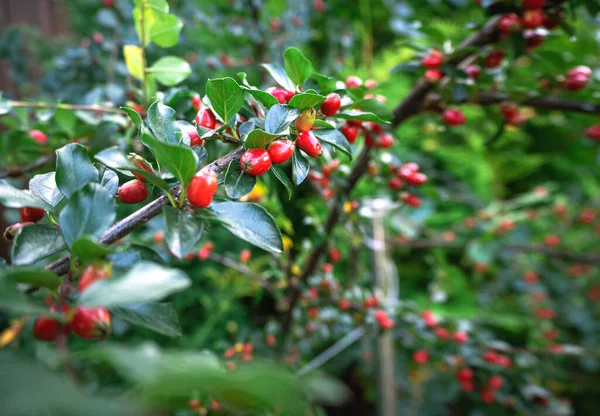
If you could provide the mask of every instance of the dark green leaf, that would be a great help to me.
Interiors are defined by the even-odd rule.
[[[228,78],[213,79],[209,80],[206,85],[206,93],[216,114],[226,123],[243,107],[244,101],[244,91],[237,83],[234,79],[227,77]]]
[[[179,144],[179,140],[177,133],[179,130],[175,124],[175,110],[161,103],[158,100],[151,104],[148,110],[147,122],[155,137],[161,142],[171,144]]]
[[[85,235],[80,237],[72,243],[71,250],[74,256],[83,262],[87,262],[101,258],[115,251],[117,249],[112,246],[100,243],[97,239],[88,235]]]
[[[114,276],[109,279],[104,279],[93,284],[80,297],[79,304],[89,306],[99,306],[110,307],[156,301],[176,292],[186,289],[192,283],[189,279],[181,270],[168,268],[146,261],[137,262],[134,267],[123,276]]]
[[[257,89],[245,88],[246,92],[247,92],[257,101],[264,105],[267,109],[276,104],[278,104],[278,100],[274,96],[267,92]]]
[[[0,280],[3,279],[16,283],[23,283],[38,287],[45,287],[54,290],[62,283],[62,280],[55,274],[51,271],[36,267],[14,267],[12,268],[8,268],[0,269]]]
[[[290,124],[296,120],[300,113],[298,109],[287,106],[287,105],[278,104],[271,107],[268,112],[265,121],[265,132],[272,134],[284,135],[288,134],[286,130]]]
[[[292,180],[295,185],[301,184],[306,178],[308,174],[310,167],[308,160],[305,158],[299,150],[298,150],[293,153],[292,158]]]
[[[271,134],[267,133],[263,130],[259,129],[254,129],[246,138],[243,143],[245,148],[263,148],[270,143],[276,138],[280,136],[279,134]]]
[[[23,228],[14,241],[11,252],[12,262],[15,265],[25,265],[32,264],[38,261],[62,250],[65,248],[65,242],[62,235],[61,230],[54,226],[35,224]]]
[[[100,182],[100,185],[107,189],[113,196],[117,193],[119,185],[119,179],[116,173],[102,165],[98,164],[98,170]]]
[[[269,73],[278,84],[285,89],[289,91],[293,91],[295,87],[294,83],[289,77],[286,73],[285,69],[281,66],[277,64],[261,64]]]
[[[336,129],[321,129],[319,130],[312,130],[313,133],[318,139],[327,143],[338,149],[344,153],[352,160],[352,151],[349,143],[345,137],[341,132]]]
[[[152,150],[156,158],[160,163],[162,167],[168,170],[183,184],[187,184],[196,172],[197,161],[197,157],[193,150],[188,146],[176,144],[169,144],[158,140],[149,134],[143,133],[141,137],[142,143]]]
[[[271,166],[271,171],[278,180],[283,184],[286,189],[288,193],[288,198],[291,200],[293,196],[294,192],[294,186],[286,174],[279,166],[275,165]]]
[[[363,99],[353,103],[352,108],[356,109],[360,109],[361,111],[368,112],[372,113],[384,120],[389,121],[393,116],[392,110],[385,104],[378,100],[374,99]]]
[[[289,102],[289,106],[303,110],[309,108],[313,108],[318,106],[325,101],[326,97],[318,94],[310,93],[304,92],[306,93],[297,94],[293,96]]]
[[[310,77],[313,71],[312,64],[302,53],[298,48],[290,47],[284,53],[284,66],[287,74],[296,85],[302,85],[304,81]]]
[[[163,208],[163,215],[166,228],[166,239],[167,245],[173,255],[180,259],[193,250],[196,244],[202,237],[204,227],[204,223],[199,219],[195,217],[188,211],[184,209],[177,209],[171,206],[167,206]]]
[[[390,72],[393,73],[401,72],[408,73],[414,73],[422,70],[422,66],[421,62],[417,61],[412,61],[410,62],[404,63],[397,65],[392,68]]]
[[[256,204],[226,201],[224,202],[215,202],[210,206],[210,210],[214,213],[217,220],[234,235],[262,249],[275,253],[281,253],[283,249],[281,234],[272,216],[261,206]]]
[[[143,303],[124,307],[116,307],[111,309],[112,314],[130,324],[140,326],[161,334],[172,337],[179,337],[182,333],[177,314],[175,310],[170,303]]]
[[[65,109],[58,108],[55,112],[54,118],[61,129],[68,134],[69,137],[73,137],[75,134],[75,128],[77,120],[74,111]]]
[[[246,174],[241,168],[239,160],[235,159],[230,162],[225,177],[225,189],[228,196],[233,199],[238,199],[251,192],[256,184],[256,177]]]
[[[32,207],[41,208],[49,211],[53,211],[53,206],[49,204],[42,199],[38,197],[31,192],[17,189],[10,185],[5,180],[0,180],[0,203],[6,207],[11,208]]]
[[[83,235],[90,235],[96,237],[100,236],[114,222],[116,215],[116,208],[113,196],[104,188],[100,185],[92,182],[74,194],[68,203],[63,209],[60,214],[59,221],[60,226],[67,245],[71,246],[73,242]]]
[[[336,114],[336,117],[349,120],[369,121],[384,124],[389,124],[389,122],[381,119],[381,118],[374,114],[369,112],[365,112],[357,110],[345,110],[347,111],[340,112]]]
[[[73,143],[65,146],[60,149],[56,150],[57,159],[56,164],[56,175],[55,177],[57,185],[60,190],[67,198],[71,198],[74,193],[83,188],[86,184],[98,182],[98,172],[91,162],[85,147],[79,144]]]
[[[119,107],[128,114],[130,118],[133,122],[135,126],[139,129],[141,128],[143,121],[141,115],[134,110],[130,108],[126,107]]]

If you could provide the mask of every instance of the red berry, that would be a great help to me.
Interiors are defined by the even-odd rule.
[[[391,148],[393,145],[394,137],[390,134],[383,134],[378,137],[378,143],[380,148]]]
[[[377,87],[377,82],[373,79],[369,79],[365,81],[365,84],[364,84],[367,89],[373,89]]]
[[[600,124],[599,124],[588,127],[585,131],[585,135],[589,138],[593,139],[594,140],[600,140]]]
[[[74,333],[82,338],[92,340],[101,340],[107,338],[111,331],[111,316],[109,312],[106,308],[98,307],[91,307],[91,308],[79,306],[75,311],[75,312],[71,326]]]
[[[44,218],[45,213],[44,209],[32,207],[22,207],[24,208],[19,208],[19,212],[22,222],[36,222]]]
[[[105,279],[110,277],[112,273],[112,269],[109,263],[104,264],[94,264],[87,267],[84,271],[78,284],[78,289],[81,294],[84,290],[88,287],[94,283],[99,280]]]
[[[543,22],[544,14],[542,10],[536,9],[534,10],[528,10],[524,12],[522,19],[523,25],[525,28],[532,29],[542,26]]]
[[[127,157],[130,163],[138,169],[145,171],[149,173],[153,173],[153,171],[149,164],[145,160],[144,158],[134,153],[130,153]],[[130,172],[139,180],[144,181],[145,177],[141,174],[134,172]]]
[[[216,412],[220,410],[221,409],[221,405],[220,404],[217,400],[213,400],[211,403],[211,411]]]
[[[516,103],[509,101],[504,101],[500,103],[499,108],[500,111],[506,119],[512,118],[513,117],[518,114],[518,107]]]
[[[491,364],[496,364],[498,361],[499,356],[496,352],[492,351],[486,351],[483,356],[484,361],[485,361]]]
[[[295,122],[295,128],[300,132],[306,132],[310,130],[314,124],[316,116],[316,111],[311,108],[302,112]]]
[[[249,149],[241,156],[240,160],[240,164],[243,171],[252,176],[258,176],[262,175],[267,172],[270,168],[272,163],[270,158],[269,153],[266,149],[260,148],[252,148],[254,149]]]
[[[473,80],[477,80],[480,76],[481,68],[479,65],[470,65],[465,68],[465,71],[469,77],[473,79]]]
[[[443,114],[443,119],[446,124],[452,126],[456,126],[464,124],[466,120],[466,118],[462,112],[463,111],[461,111],[457,109],[447,109]]]
[[[427,182],[428,179],[426,175],[420,172],[415,172],[410,175],[406,177],[406,181],[410,184],[416,186],[420,186]]]
[[[469,368],[463,368],[458,372],[456,376],[457,380],[461,382],[462,383],[467,383],[472,381],[474,376],[474,371]]]
[[[539,280],[538,274],[532,271],[528,271],[523,275],[523,279],[526,283],[530,284],[534,284],[538,282]]]
[[[434,333],[438,339],[439,339],[443,341],[448,340],[450,337],[450,332],[445,328],[441,327],[437,327],[436,329],[435,327]]]
[[[517,32],[521,30],[521,21],[518,15],[514,13],[510,13],[501,17],[498,23],[498,29],[505,33],[512,33]]]
[[[359,87],[363,85],[363,82],[359,77],[355,76],[349,76],[346,80],[346,84],[347,88],[355,88]]]
[[[198,254],[198,256],[200,260],[204,260],[208,259],[210,255],[214,248],[214,244],[212,242],[208,242],[203,245]]]
[[[210,108],[201,108],[198,112],[195,118],[196,124],[201,127],[208,129],[214,129],[216,124],[216,119],[214,114]]]
[[[48,142],[48,139],[46,134],[39,130],[32,130],[29,132],[29,136],[34,140],[40,144],[44,144]]]
[[[60,324],[56,319],[47,316],[41,315],[36,319],[34,324],[33,331],[34,337],[39,340],[44,341],[55,341],[57,337]]]
[[[399,177],[406,178],[413,175],[414,173],[418,171],[420,167],[417,163],[413,162],[410,162],[403,165],[397,170],[397,174]]]
[[[318,139],[310,132],[302,132],[298,134],[298,135],[295,143],[297,147],[303,151],[311,157],[319,157],[322,153],[322,146]]]
[[[528,10],[533,9],[539,9],[543,8],[545,4],[545,0],[523,0],[523,8]]]
[[[241,251],[240,256],[240,262],[243,263],[247,263],[251,258],[251,254],[250,250],[246,249],[245,249]]]
[[[471,392],[474,390],[474,386],[472,382],[461,382],[460,385],[461,385],[461,389],[466,392]]]
[[[414,207],[420,207],[421,205],[421,199],[416,196],[411,194],[407,194],[401,199],[408,205]]]
[[[194,95],[193,95],[191,99],[191,103],[194,109],[198,110],[197,111],[201,109],[202,105],[202,103],[200,95],[196,94]]]
[[[437,54],[433,54],[423,57],[422,62],[423,67],[429,69],[435,69],[442,65],[443,61],[443,60],[442,56],[438,53]]]
[[[286,91],[286,102],[288,102],[292,99],[295,94],[295,92],[290,90]]]
[[[395,190],[399,190],[403,187],[404,183],[403,180],[397,177],[394,177],[389,180],[387,185],[389,189]]]
[[[425,72],[424,76],[425,80],[426,80],[432,83],[436,83],[440,81],[443,77],[443,73],[441,70],[437,69],[429,69]]]
[[[378,300],[376,296],[372,296],[368,298],[363,302],[363,306],[366,308],[370,308],[375,307],[378,305]]]
[[[567,76],[567,77],[571,77],[582,76],[588,78],[590,78],[592,74],[592,70],[589,67],[581,65],[573,68],[568,71]]]
[[[459,344],[463,344],[467,342],[468,342],[469,338],[468,334],[464,332],[455,332],[453,338],[454,336],[454,341]]]
[[[494,390],[499,390],[503,385],[504,381],[502,377],[498,375],[491,376],[488,380],[487,384],[489,389]]]
[[[322,267],[323,272],[328,273],[332,273],[334,269],[334,268],[333,264],[329,263],[324,263]]]
[[[484,389],[486,390],[481,391],[480,396],[483,402],[489,404],[494,402],[495,400],[495,393],[488,389]]]
[[[369,121],[368,126],[372,132],[377,133],[381,133],[385,132],[385,128],[381,125],[374,122],[370,122]]]
[[[549,234],[551,235],[547,235],[544,239],[544,245],[548,246],[549,247],[554,247],[559,245],[560,243],[560,239],[557,235],[553,234]]]
[[[199,400],[195,399],[188,401],[188,408],[191,410],[199,410],[201,407],[201,403]]]
[[[349,300],[345,299],[343,299],[338,302],[338,307],[343,310],[347,310],[349,309],[351,305]]]
[[[277,140],[272,142],[267,146],[267,150],[269,154],[272,164],[280,164],[285,162],[291,158],[295,150],[295,146],[293,142],[289,140],[285,139],[286,140]]]
[[[582,74],[577,74],[579,75],[569,76],[564,81],[563,85],[567,90],[574,91],[578,91],[584,89],[587,85],[589,81],[589,77]]]
[[[320,111],[326,116],[330,117],[336,114],[341,106],[341,100],[340,96],[336,93],[331,93],[327,95],[327,96],[325,101],[321,104]]]
[[[338,262],[341,258],[340,250],[333,248],[329,250],[329,253],[328,253],[331,260],[331,261],[336,262]]]
[[[431,327],[435,326],[437,323],[437,321],[432,311],[428,310],[426,310],[422,313],[422,317],[426,325],[426,326]]]
[[[267,89],[267,93],[268,92],[276,98],[280,104],[284,104],[288,102],[287,95],[287,91],[283,89],[275,87]]]
[[[203,146],[205,142],[200,136],[197,130],[194,126],[190,125],[182,125],[181,127],[181,131],[189,136],[190,140],[190,147],[197,146]],[[214,128],[218,128],[216,122]]]
[[[103,6],[109,8],[114,6],[114,0],[102,0]]]
[[[207,169],[202,169],[194,175],[188,186],[187,197],[190,204],[197,208],[205,208],[210,205],[212,199],[218,188],[218,178],[215,172]]]
[[[139,203],[143,201],[147,198],[149,194],[148,190],[143,182],[138,179],[134,179],[127,182],[121,185],[118,189],[116,197],[122,202],[128,204],[135,204]]]
[[[358,137],[359,131],[357,127],[350,124],[344,124],[340,129],[341,133],[345,136],[349,143],[354,143]]]
[[[413,360],[417,363],[419,364],[423,364],[427,363],[429,359],[429,355],[428,351],[424,350],[419,350],[414,352],[413,356]]]
[[[487,68],[495,68],[499,66],[502,62],[504,58],[504,54],[502,51],[494,50],[495,51],[491,51],[485,59],[484,63]]]

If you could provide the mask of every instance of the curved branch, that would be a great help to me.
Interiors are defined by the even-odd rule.
[[[116,223],[103,233],[99,240],[102,244],[111,244],[126,236],[134,230],[160,214],[163,207],[169,203],[169,199],[166,195],[162,195],[157,199]],[[243,146],[238,148],[207,165],[205,168],[217,172],[221,172],[225,170],[231,161],[241,156],[244,151]],[[65,274],[69,269],[71,255],[66,255],[45,268],[59,275]],[[176,196],[180,193],[180,184],[171,190],[173,195]]]
[[[30,172],[39,168],[51,162],[55,159],[55,152],[47,155],[43,156],[37,160],[27,165],[21,167],[9,169],[2,172],[0,172],[0,180],[8,177],[18,177],[26,173]]]

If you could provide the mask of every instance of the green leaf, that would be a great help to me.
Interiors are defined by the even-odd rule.
[[[212,107],[222,120],[226,123],[243,107],[244,101],[244,91],[237,83],[234,79],[227,77],[228,78],[212,79],[208,80],[206,87],[206,93],[210,101]]]
[[[128,323],[133,325],[140,326],[158,333],[171,337],[180,337],[182,333],[177,314],[175,310],[170,303],[143,303],[122,307],[116,307],[111,309],[111,313]]]
[[[313,130],[312,133],[320,140],[325,142],[338,149],[347,155],[351,159],[353,158],[352,151],[349,143],[345,137],[341,132],[336,129],[322,129],[318,130]]]
[[[151,104],[148,110],[147,122],[155,137],[162,142],[172,144],[179,144],[180,141],[177,135],[178,129],[175,123],[175,118],[176,114],[175,110],[161,103],[157,100]]]
[[[384,124],[389,124],[389,122],[382,119],[376,115],[370,112],[366,112],[358,110],[345,110],[347,111],[340,112],[335,115],[336,118],[340,118],[348,120],[352,120],[369,121]]]
[[[166,239],[167,245],[173,255],[181,259],[193,250],[197,242],[201,239],[204,228],[204,223],[199,219],[195,217],[188,211],[184,209],[177,209],[171,206],[167,206],[163,208],[163,213],[166,230]]]
[[[247,136],[244,142],[244,147],[248,148],[264,148],[267,144],[271,143],[274,139],[280,136],[282,134],[270,134],[260,129],[253,129]]]
[[[18,290],[16,286],[13,282],[0,278],[0,310],[8,311],[14,314],[22,315],[27,314],[42,314],[56,317],[57,319],[61,319],[61,315],[51,313],[48,311],[48,307],[35,302],[28,296],[24,293]],[[2,411],[6,412],[6,407],[3,402]],[[7,383],[0,383],[0,390],[2,390],[2,386]],[[5,367],[3,366],[3,371],[5,371]]]
[[[236,159],[231,161],[226,172],[224,181],[225,185],[225,189],[228,196],[233,199],[238,199],[251,192],[256,184],[256,177],[249,175],[242,170],[238,159]]]
[[[301,112],[297,109],[286,105],[278,104],[271,107],[268,112],[265,121],[265,130],[267,133],[279,135],[284,135],[288,134],[287,129],[292,122],[294,122]]]
[[[316,80],[319,86],[320,92],[324,95],[328,94],[336,89],[336,81],[334,78],[316,73],[312,73],[312,78]]]
[[[313,127],[314,128],[334,129],[335,127],[335,125],[331,123],[329,123],[325,121],[320,119],[316,119],[314,124]]]
[[[172,56],[168,56],[160,59],[148,68],[147,72],[152,74],[158,82],[166,86],[173,86],[185,80],[191,73],[191,68],[188,62],[178,57]]]
[[[114,196],[116,195],[118,190],[119,184],[119,179],[116,173],[111,170],[100,164],[96,164],[99,173],[100,185],[105,188]]]
[[[116,146],[104,150],[95,155],[95,159],[97,160],[108,168],[120,171],[128,176],[134,176],[128,172],[133,171],[143,175],[147,181],[156,186],[167,193],[170,189],[168,183],[156,175],[134,167],[129,161],[122,150]]]
[[[122,277],[113,276],[109,279],[104,279],[95,283],[91,286],[80,296],[79,304],[89,306],[103,306],[109,308],[116,306],[128,305],[159,300],[173,293],[181,291],[190,286],[191,281],[181,270],[168,268],[146,261],[140,261]]]
[[[101,243],[94,237],[87,235],[83,235],[72,243],[71,250],[74,256],[83,262],[87,262],[101,258],[116,251],[115,246],[106,245]]]
[[[48,203],[31,192],[22,190],[15,188],[3,180],[0,180],[0,203],[6,207],[11,208],[33,207],[37,208],[41,208],[49,211],[53,211],[53,206]]]
[[[160,47],[167,48],[175,46],[178,42],[180,33],[183,27],[183,23],[180,19],[173,15],[167,15],[163,19],[152,24],[150,31],[150,39]]]
[[[271,167],[271,171],[278,180],[283,184],[286,189],[288,193],[288,198],[291,200],[293,196],[294,192],[294,186],[286,174],[279,166],[273,165]]]
[[[272,77],[280,86],[289,91],[294,91],[295,87],[294,83],[286,73],[286,70],[281,66],[277,64],[261,64],[269,73]]]
[[[29,265],[58,252],[65,248],[65,242],[63,238],[61,230],[54,226],[35,224],[23,228],[14,241],[11,252],[12,263],[15,265]]]
[[[160,141],[148,134],[143,133],[141,137],[142,143],[152,150],[156,158],[164,168],[168,170],[183,184],[187,184],[196,173],[197,157],[194,151],[188,146],[176,144],[170,144]]]
[[[385,104],[378,100],[374,99],[364,99],[356,101],[351,107],[355,109],[360,109],[361,111],[373,113],[374,114],[383,120],[389,121],[393,118],[393,113],[391,109]]]
[[[325,101],[326,97],[322,95],[311,93],[301,93],[293,96],[289,102],[289,106],[302,110],[309,108],[313,108],[318,106]]]
[[[85,147],[79,144],[73,143],[56,150],[57,159],[56,164],[56,175],[55,177],[57,185],[60,190],[67,198],[71,198],[74,193],[83,188],[86,184],[98,182],[98,172],[91,162]]]
[[[298,48],[290,47],[284,53],[284,66],[287,74],[296,85],[302,85],[304,81],[310,77],[313,71],[312,64],[302,53]]]
[[[255,100],[262,104],[268,109],[274,105],[279,103],[275,97],[269,93],[261,90],[248,88],[249,87],[243,87]]]
[[[261,206],[256,204],[226,201],[224,202],[214,202],[210,207],[216,218],[225,228],[238,237],[260,248],[277,254],[283,252],[283,246],[281,238],[281,234],[272,216]]]
[[[142,127],[143,120],[140,114],[136,111],[128,107],[120,107],[121,109],[127,113],[130,118],[134,123],[138,130]]]
[[[55,112],[54,118],[61,129],[67,133],[69,137],[75,137],[75,130],[77,119],[74,111],[65,109],[58,108]]]
[[[297,150],[293,153],[292,158],[292,180],[295,185],[301,184],[306,178],[310,169],[310,165],[307,159],[303,156],[301,152]]]
[[[111,226],[116,217],[116,207],[113,197],[108,190],[96,183],[92,183],[87,185],[73,195],[70,200],[60,213],[59,222],[64,238],[68,246],[71,246],[73,242],[83,235],[90,235],[96,237],[100,236],[105,230]]]
[[[12,267],[8,268],[0,269],[0,280],[3,279],[16,283],[23,283],[38,287],[45,287],[54,290],[63,282],[54,272],[37,267]]]

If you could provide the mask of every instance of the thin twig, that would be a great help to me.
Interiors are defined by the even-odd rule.
[[[8,104],[9,107],[37,108],[50,109],[62,109],[78,111],[85,111],[101,113],[126,114],[125,112],[117,108],[104,107],[96,105],[77,105],[73,104],[51,103],[39,103],[20,101],[9,101]]]
[[[46,165],[51,162],[55,160],[55,153],[50,153],[27,165],[6,170],[0,173],[0,180],[9,177],[18,177],[24,174],[35,170]]]

